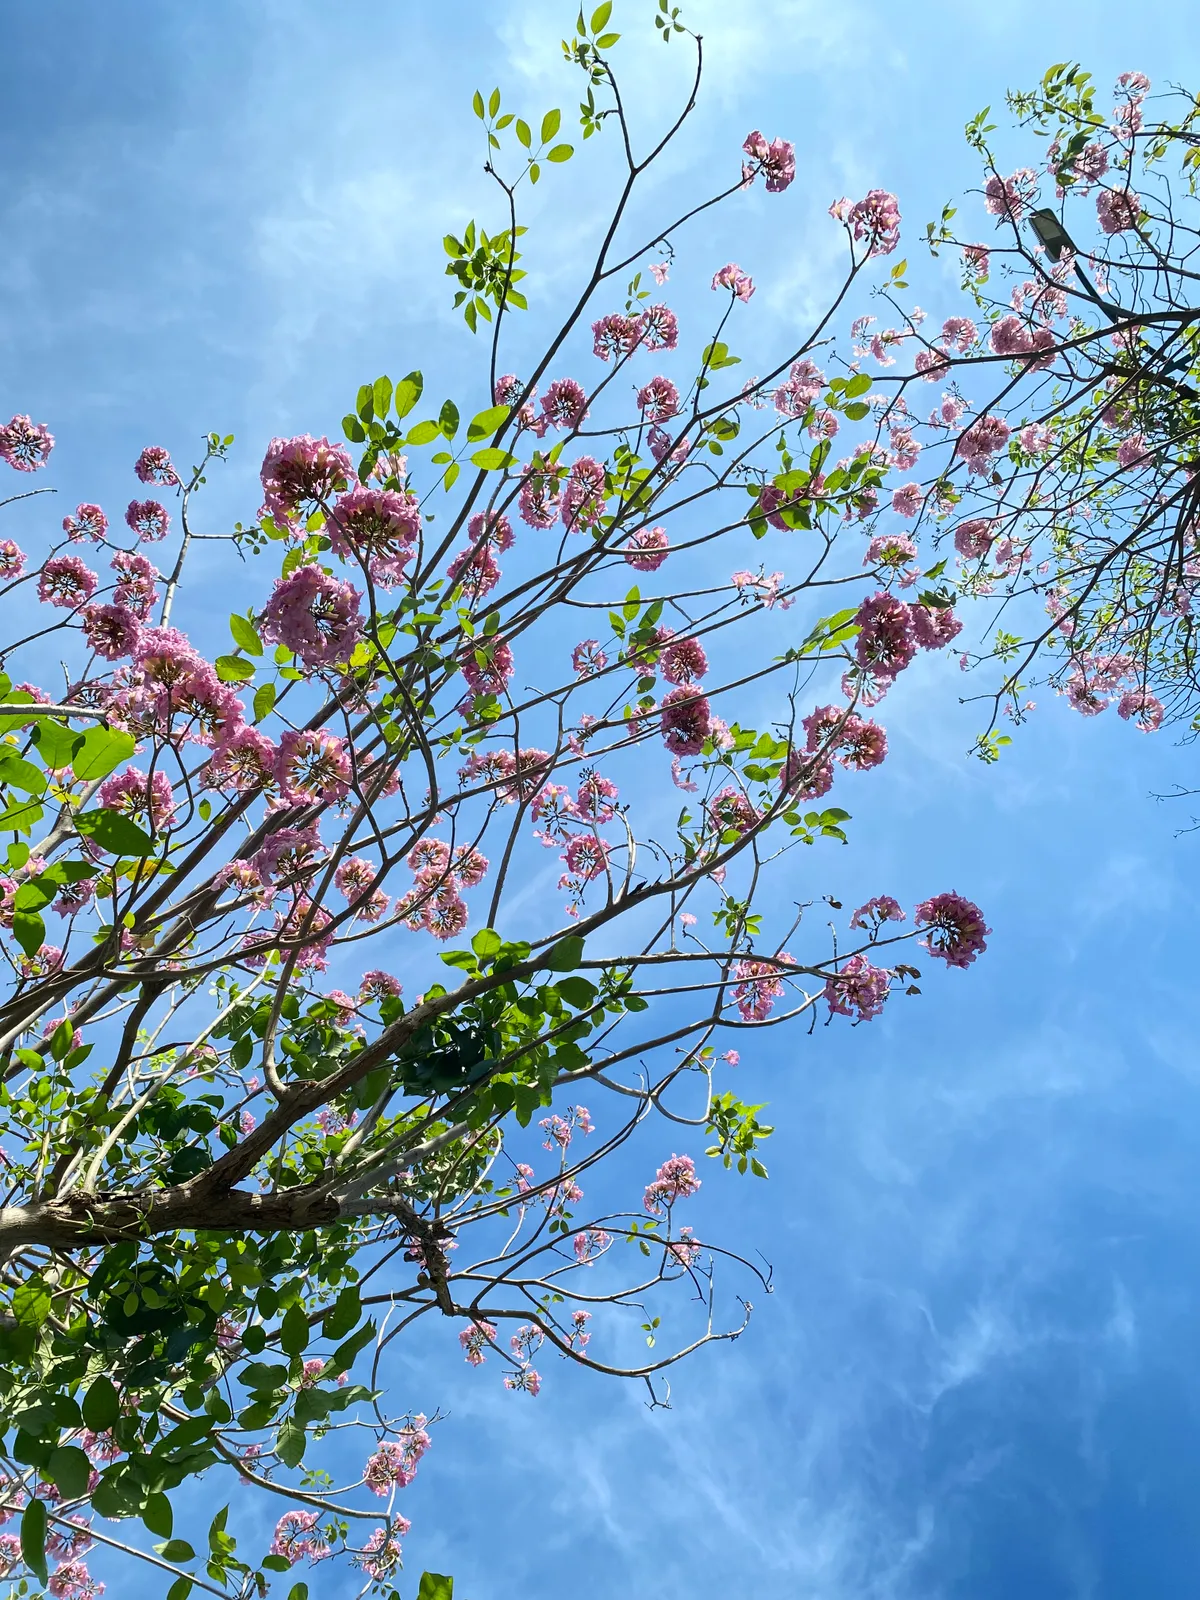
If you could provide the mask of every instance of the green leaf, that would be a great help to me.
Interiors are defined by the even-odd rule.
[[[441,434],[441,427],[439,423],[431,420],[426,420],[415,425],[407,434],[405,443],[412,445],[424,445]]]
[[[308,1600],[309,1592],[308,1585],[302,1581],[296,1583],[289,1591],[287,1600]]]
[[[132,758],[136,747],[135,738],[123,730],[95,726],[87,731],[71,762],[73,773],[80,781],[91,782],[106,777],[124,762]]]
[[[173,1510],[167,1496],[161,1492],[149,1495],[142,1513],[142,1520],[148,1531],[170,1540],[173,1530]]]
[[[280,1340],[281,1347],[287,1355],[296,1356],[303,1352],[309,1343],[311,1332],[307,1316],[299,1305],[292,1305],[286,1312],[282,1322]]]
[[[44,1585],[48,1580],[45,1547],[47,1528],[47,1514],[45,1501],[33,1496],[23,1512],[20,1530],[20,1545],[23,1559]]]
[[[473,442],[493,435],[509,416],[511,408],[506,405],[496,405],[477,414],[468,425],[467,435],[468,441]]]
[[[180,1539],[171,1539],[163,1543],[154,1544],[153,1548],[163,1559],[175,1563],[193,1560],[195,1556],[195,1551],[189,1543]]]
[[[367,435],[362,425],[354,414],[350,413],[343,418],[342,425],[345,437],[351,442],[360,444],[366,441]]]
[[[499,110],[501,102],[501,96],[499,88],[495,88],[490,95],[488,103],[488,115],[494,118]]]
[[[518,118],[516,122],[515,129],[518,139],[524,148],[528,149],[531,145],[532,139],[531,131],[526,122],[522,119]]]
[[[263,652],[262,640],[252,623],[248,619],[237,614],[231,614],[229,621],[231,635],[239,648],[254,656],[261,656]]]
[[[555,108],[546,113],[541,124],[540,137],[540,143],[547,144],[557,132],[561,124],[561,112]]]
[[[482,121],[485,116],[485,109],[483,99],[480,92],[476,90],[473,95],[472,104],[475,115]]]
[[[322,1322],[322,1332],[325,1337],[331,1339],[341,1339],[356,1326],[361,1310],[361,1298],[357,1288],[350,1286],[341,1290],[333,1306],[326,1312]]]
[[[154,844],[144,830],[123,813],[106,808],[77,813],[74,819],[75,828],[82,837],[89,839],[103,850],[120,855],[143,857],[153,853]]]
[[[845,407],[845,414],[849,419],[854,421],[861,420],[869,414],[870,408],[867,403],[860,401],[854,401]]]
[[[864,394],[870,390],[872,381],[870,375],[865,373],[859,373],[845,383],[844,392],[847,398],[852,399]]]
[[[33,957],[45,942],[46,932],[44,921],[36,911],[14,911],[12,929],[15,939],[26,956]]]
[[[569,972],[577,968],[582,957],[584,945],[584,939],[578,935],[569,935],[552,947],[542,962],[550,971]]]
[[[562,998],[575,1009],[585,1009],[593,1004],[598,992],[595,986],[581,976],[561,978],[555,987]]]
[[[482,928],[472,937],[472,948],[478,957],[488,959],[495,956],[502,947],[503,942],[499,934],[491,928]]]
[[[245,682],[253,678],[256,670],[253,664],[236,655],[218,655],[214,663],[220,682],[236,683]]]
[[[561,163],[570,159],[574,152],[574,147],[569,144],[560,144],[551,148],[547,153],[546,159],[553,163]]]
[[[590,30],[593,35],[601,33],[605,27],[612,13],[612,7],[611,0],[606,0],[592,13]]]
[[[274,683],[268,681],[260,685],[255,691],[252,702],[255,721],[260,723],[269,715],[274,706],[276,695]]]
[[[382,376],[375,381],[373,388],[373,400],[375,416],[380,419],[387,417],[391,404],[393,388],[390,378]]]
[[[65,1497],[71,1499],[81,1498],[86,1492],[91,1472],[91,1462],[83,1450],[75,1446],[66,1445],[57,1447],[53,1452],[43,1472],[58,1488]]]
[[[120,1409],[118,1393],[110,1378],[105,1374],[101,1374],[94,1379],[85,1396],[82,1405],[82,1414],[86,1427],[97,1434],[109,1431],[120,1417]]]
[[[175,1580],[168,1590],[166,1600],[187,1600],[194,1586],[193,1580],[186,1576],[181,1576]]]
[[[278,1429],[275,1438],[275,1449],[282,1463],[291,1469],[297,1467],[303,1459],[306,1445],[306,1434],[304,1428],[289,1420]]]
[[[48,769],[60,770],[70,765],[75,752],[83,743],[83,735],[72,730],[66,724],[50,719],[42,719],[31,736],[40,757]]]
[[[484,471],[492,471],[505,469],[515,464],[516,458],[508,452],[500,448],[486,448],[473,453],[470,458],[473,465]]]
[[[5,753],[0,756],[0,783],[14,786],[27,794],[40,796],[45,792],[47,781],[45,773],[31,763],[13,754]]]
[[[454,402],[448,399],[444,402],[439,415],[439,424],[442,432],[447,439],[452,440],[456,434],[459,422],[459,411]]]
[[[394,396],[394,406],[397,417],[402,420],[413,408],[419,400],[423,391],[423,378],[420,371],[412,371],[396,385]]]
[[[375,1338],[377,1325],[372,1321],[368,1321],[349,1338],[340,1345],[326,1364],[326,1370],[330,1378],[344,1372],[348,1372],[361,1350]]]

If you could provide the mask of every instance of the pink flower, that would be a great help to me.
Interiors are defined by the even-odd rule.
[[[578,678],[590,677],[603,670],[607,663],[607,656],[594,638],[578,643],[572,653],[572,666]]]
[[[357,1563],[376,1584],[389,1577],[399,1564],[402,1553],[400,1543],[393,1533],[398,1533],[402,1536],[408,1533],[411,1525],[407,1519],[397,1514],[393,1516],[390,1525],[392,1533],[382,1527],[375,1529],[364,1545],[357,1559]]]
[[[44,564],[39,577],[37,592],[40,601],[65,609],[75,609],[90,600],[98,585],[99,579],[77,556],[65,555],[48,559]]]
[[[54,1600],[94,1600],[105,1591],[105,1585],[92,1578],[85,1563],[76,1560],[67,1562],[57,1567],[48,1579],[47,1590]]]
[[[345,449],[339,445],[331,445],[326,437],[315,441],[309,434],[286,440],[279,438],[271,439],[259,474],[264,490],[264,513],[283,525],[289,524],[303,505],[326,501],[335,490],[356,476],[353,464]]]
[[[572,805],[573,813],[596,825],[602,825],[610,821],[615,814],[615,804],[619,795],[618,787],[612,780],[590,769],[586,769],[577,791],[577,795]]]
[[[402,987],[399,981],[392,975],[377,969],[365,972],[360,983],[359,1000],[366,1001],[400,997]]]
[[[171,462],[168,451],[162,446],[148,446],[142,450],[135,464],[134,471],[140,482],[167,485],[173,485],[179,482],[178,476]]]
[[[14,581],[23,575],[27,558],[24,552],[10,539],[5,539],[0,542],[0,580]]]
[[[1037,175],[1032,169],[1024,168],[1016,171],[1006,179],[994,174],[988,178],[984,189],[986,210],[999,218],[1019,222],[1035,196],[1037,185]]]
[[[898,570],[917,558],[917,546],[908,536],[901,534],[883,534],[874,536],[870,542],[863,562],[863,566],[883,566]]]
[[[141,619],[145,619],[159,598],[158,592],[154,585],[160,575],[146,556],[138,552],[117,551],[110,563],[118,578],[112,595],[115,602],[126,606]]]
[[[432,1442],[424,1426],[425,1417],[418,1415],[410,1426],[400,1430],[399,1441],[385,1441],[369,1459],[364,1470],[365,1485],[376,1495],[384,1496],[393,1485],[402,1488],[407,1487],[414,1479],[419,1461]]]
[[[1032,337],[1029,330],[1019,317],[1010,315],[1002,318],[993,324],[988,341],[993,352],[1002,356],[1015,356],[1029,351],[1032,347]]]
[[[643,343],[648,351],[673,350],[677,347],[678,328],[676,314],[664,304],[656,304],[647,307],[643,314]]]
[[[986,949],[985,936],[992,931],[985,926],[980,908],[954,892],[947,892],[935,896],[919,904],[914,913],[916,925],[928,927],[929,935],[923,942],[930,953],[954,967],[964,968]]]
[[[880,895],[870,899],[852,913],[849,924],[851,928],[878,927],[886,921],[906,921],[906,915],[894,897],[887,895]]]
[[[1139,224],[1142,210],[1140,197],[1130,189],[1117,190],[1101,189],[1096,198],[1096,206],[1099,223],[1104,233],[1111,235],[1122,232],[1136,230]]]
[[[762,134],[755,129],[746,137],[742,148],[756,165],[749,170],[752,176],[760,172],[765,174],[767,192],[773,193],[785,191],[795,179],[795,153],[793,143],[777,138],[768,143]]]
[[[656,376],[638,391],[636,401],[638,407],[648,422],[661,422],[669,419],[677,414],[679,407],[679,397],[677,388],[671,380],[663,376]]]
[[[146,823],[152,832],[170,828],[176,813],[170,778],[163,770],[156,770],[151,778],[136,768],[130,767],[105,779],[96,798],[101,807],[118,810],[135,819]]]
[[[712,718],[710,702],[693,688],[682,685],[671,690],[664,696],[660,706],[660,726],[664,742],[669,752],[677,756],[699,755],[712,729]]]
[[[544,529],[553,526],[559,517],[561,486],[561,468],[546,468],[535,470],[532,466],[523,472],[518,501],[518,509],[523,520],[531,527]]]
[[[669,274],[669,262],[663,261],[656,263],[651,263],[649,269],[655,280],[656,284],[660,286],[667,281]]]
[[[993,521],[985,519],[972,519],[960,524],[955,531],[954,538],[955,550],[966,560],[971,561],[985,559],[995,537],[994,529],[996,525]]]
[[[467,597],[476,601],[492,591],[499,581],[501,575],[499,566],[489,544],[480,545],[471,545],[457,554],[447,568],[447,575],[452,584],[460,586]]]
[[[941,335],[943,345],[962,353],[967,352],[974,344],[978,336],[976,325],[971,319],[961,316],[952,316],[944,322]]]
[[[462,660],[462,670],[465,681],[474,695],[498,695],[503,692],[514,670],[514,662],[511,646],[499,634],[476,638]]]
[[[74,542],[89,539],[95,542],[102,540],[108,529],[107,518],[99,506],[89,503],[81,503],[74,514],[63,519],[62,528]]]
[[[699,640],[694,638],[674,638],[661,651],[659,665],[663,676],[668,682],[678,685],[698,683],[708,669],[707,656]]]
[[[420,536],[421,522],[419,504],[415,496],[391,490],[368,488],[356,483],[350,490],[338,497],[329,515],[327,525],[334,554],[346,560],[356,560],[367,565],[372,579],[389,583],[398,582]]]
[[[564,524],[568,531],[579,531],[598,522],[604,512],[606,499],[605,468],[591,457],[584,456],[577,459],[570,467],[562,497],[562,515]]]
[[[130,529],[144,542],[158,542],[165,538],[170,526],[170,517],[165,507],[155,500],[138,501],[132,500],[126,509],[125,520]]]
[[[855,642],[855,655],[859,664],[877,678],[891,680],[911,662],[917,647],[910,608],[886,591],[879,591],[862,603],[855,618],[860,630]]]
[[[284,645],[310,667],[333,665],[348,660],[361,633],[360,594],[351,584],[328,575],[318,566],[312,564],[299,567],[289,576],[276,581],[272,595],[261,617],[261,632],[266,639]]]
[[[962,250],[964,266],[968,274],[979,282],[986,281],[990,272],[990,252],[986,247],[979,245],[965,245]]]
[[[702,1185],[696,1174],[692,1157],[673,1155],[659,1167],[654,1179],[645,1189],[643,1200],[644,1207],[648,1212],[657,1213],[673,1205],[675,1201],[692,1197]]]
[[[1123,469],[1146,461],[1149,454],[1144,436],[1140,434],[1135,434],[1123,440],[1118,449],[1117,456],[1118,465]]]
[[[1136,725],[1143,731],[1157,731],[1163,721],[1164,707],[1156,697],[1143,688],[1126,691],[1117,704],[1117,714],[1125,720],[1135,719]]]
[[[305,1557],[315,1558],[317,1549],[329,1554],[326,1542],[314,1531],[319,1520],[319,1512],[295,1510],[284,1513],[277,1523],[269,1553],[283,1558],[292,1566]]]
[[[638,529],[624,547],[624,558],[627,564],[640,571],[656,571],[666,559],[670,548],[666,531],[662,526]]]
[[[867,240],[869,244],[868,254],[873,257],[892,253],[899,242],[901,217],[896,196],[881,189],[873,189],[861,200],[849,206],[842,218],[856,240]]]
[[[577,1264],[590,1266],[597,1257],[602,1254],[611,1242],[610,1237],[603,1229],[589,1229],[574,1236],[572,1243]]]
[[[746,303],[753,295],[755,286],[751,278],[734,262],[725,265],[714,275],[711,286],[713,290],[724,288],[732,291],[734,297]]]
[[[278,752],[273,743],[255,728],[240,724],[220,740],[203,777],[206,785],[215,788],[231,788],[241,793],[251,793],[261,788],[274,785]]]
[[[644,334],[644,323],[640,316],[612,313],[601,318],[592,324],[594,354],[603,361],[631,354],[641,342]]]
[[[961,632],[962,626],[952,607],[944,606],[931,607],[918,604],[910,607],[914,636],[919,647],[928,650],[939,649],[950,643]]]
[[[297,805],[330,804],[342,799],[349,792],[352,775],[349,751],[346,740],[322,730],[287,730],[281,735],[276,761],[275,774],[284,798]]]
[[[99,655],[108,660],[117,660],[132,654],[137,644],[140,633],[140,622],[133,612],[124,606],[112,604],[86,606],[82,618],[83,631],[91,648]]]
[[[775,391],[774,402],[777,411],[786,416],[801,417],[807,412],[819,395],[825,383],[825,374],[808,357],[791,364],[788,380]]]
[[[587,396],[581,385],[571,377],[556,380],[550,384],[542,401],[542,415],[545,423],[558,429],[576,429],[588,415]]]
[[[591,881],[606,872],[610,846],[594,834],[574,835],[567,846],[563,858],[571,874],[583,882]]]
[[[785,993],[779,967],[773,962],[748,957],[738,962],[734,970],[735,984],[732,993],[743,1021],[764,1021],[771,1013],[775,1000]],[[782,958],[788,962],[791,958],[786,955]]]
[[[29,472],[36,471],[45,465],[54,445],[54,439],[44,424],[35,424],[28,415],[14,415],[8,424],[0,427],[0,458],[15,470]]]
[[[871,1020],[881,1012],[890,990],[891,975],[889,971],[872,966],[864,955],[859,954],[849,958],[834,977],[827,980],[824,993],[832,1015],[837,1014],[848,1016],[856,1014],[859,1021]]]
[[[487,1321],[476,1321],[457,1335],[464,1352],[466,1362],[475,1367],[481,1366],[486,1360],[484,1351],[487,1346],[495,1342],[497,1335],[496,1327]]]
[[[1011,428],[1000,418],[992,413],[978,419],[960,435],[956,447],[957,453],[964,458],[971,473],[984,477],[991,469],[991,457],[1006,446],[1011,436]]]
[[[907,518],[915,517],[922,506],[922,488],[916,481],[901,486],[894,490],[892,496],[892,509],[898,514]]]

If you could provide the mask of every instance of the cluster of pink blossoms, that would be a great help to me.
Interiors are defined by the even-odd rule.
[[[910,664],[918,648],[936,650],[950,643],[962,629],[952,607],[906,603],[887,591],[879,591],[862,602],[855,618],[860,630],[854,643],[857,663],[881,691],[885,688]]]
[[[755,130],[747,135],[742,148],[749,160],[743,163],[743,181],[748,184],[761,172],[765,175],[767,192],[774,193],[785,191],[795,179],[795,149],[791,142],[778,137],[769,143],[759,131]]]
[[[750,957],[739,961],[734,970],[735,983],[732,993],[743,1022],[763,1022],[770,1016],[776,1000],[784,994],[785,988],[780,966],[777,962]],[[780,952],[778,962],[787,965],[794,964],[789,952]]]
[[[384,1442],[368,1460],[364,1468],[364,1483],[375,1495],[384,1496],[394,1487],[405,1488],[413,1481],[420,1460],[429,1447],[431,1440],[425,1426],[427,1418],[418,1414],[409,1425],[399,1431],[398,1440]]]
[[[855,241],[867,241],[869,257],[891,254],[899,243],[901,216],[896,195],[881,189],[873,189],[861,200],[853,203],[844,197],[830,206],[830,215],[845,226]]]
[[[930,953],[953,967],[966,968],[986,949],[986,935],[992,931],[985,925],[982,913],[976,905],[954,892],[945,892],[920,903],[916,908],[914,918],[917,925],[928,929],[927,937],[923,942]]]
[[[735,263],[730,262],[716,272],[710,285],[714,291],[723,288],[730,290],[735,298],[745,303],[754,295],[754,284],[751,278]]]
[[[284,1513],[277,1523],[270,1548],[270,1554],[281,1557],[293,1566],[302,1559],[306,1558],[315,1563],[332,1555],[332,1548],[316,1527],[321,1513],[314,1510],[308,1511],[294,1510]]]
[[[874,967],[863,953],[849,958],[834,976],[827,980],[824,992],[831,1014],[854,1015],[858,1021],[870,1020],[880,1014],[890,991],[891,974],[888,970]]]
[[[291,528],[304,507],[315,507],[327,503],[333,493],[355,479],[355,470],[350,457],[342,445],[331,445],[326,437],[314,440],[309,434],[288,439],[275,438],[270,441],[260,473],[264,494],[261,516],[270,516],[280,527]]]
[[[483,1365],[486,1359],[485,1349],[496,1342],[497,1330],[493,1324],[484,1320],[477,1320],[459,1332],[458,1337],[460,1345],[464,1351],[464,1358],[468,1364],[477,1367]]]
[[[696,1176],[695,1165],[691,1157],[674,1154],[660,1165],[653,1180],[646,1187],[643,1198],[644,1209],[653,1214],[658,1214],[672,1206],[676,1201],[692,1197],[701,1186],[701,1180]]]
[[[594,354],[603,361],[627,357],[640,347],[650,351],[673,350],[677,347],[678,332],[676,315],[667,305],[657,304],[637,313],[609,313],[592,324]]]
[[[33,423],[28,415],[14,415],[8,424],[0,426],[0,458],[16,471],[35,472],[45,465],[54,446],[54,439],[45,424]]]
[[[329,514],[327,524],[334,554],[347,561],[355,561],[367,570],[373,582],[383,587],[394,587],[403,581],[405,568],[412,556],[420,534],[421,520],[417,498],[406,492],[370,488],[356,483],[353,488],[338,497]]]
[[[308,564],[277,580],[259,623],[263,638],[292,650],[308,667],[325,667],[348,661],[361,634],[360,592],[347,581],[333,577],[315,564]]]

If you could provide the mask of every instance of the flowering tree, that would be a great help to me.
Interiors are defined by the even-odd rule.
[[[970,314],[958,307],[933,332],[920,312],[902,306],[903,264],[885,291],[892,328],[864,316],[856,326],[857,352],[876,372],[877,451],[894,466],[914,467],[923,448],[932,467],[892,493],[892,509],[909,522],[907,537],[893,540],[898,564],[915,559],[917,539],[946,545],[958,596],[993,597],[999,623],[990,644],[962,661],[998,669],[978,752],[991,760],[1010,739],[998,731],[1001,713],[1019,725],[1035,707],[1026,695],[1039,674],[1088,717],[1110,706],[1145,732],[1173,719],[1200,728],[1195,603],[1200,576],[1197,512],[1200,501],[1200,312],[1196,292],[1196,184],[1200,163],[1197,99],[1176,89],[1156,98],[1142,72],[1123,72],[1107,106],[1082,68],[1052,66],[1036,90],[1011,94],[1007,101],[1024,136],[1046,141],[1034,163],[1013,169],[995,150],[986,111],[968,123],[967,137],[982,159],[982,182],[967,233],[950,205],[926,233],[934,254],[958,250]],[[942,388],[931,414],[924,416],[930,384]]]
[[[729,1084],[742,1035],[798,1018],[874,1018],[897,986],[916,992],[906,941],[959,968],[985,948],[983,916],[958,893],[936,893],[910,911],[882,893],[846,917],[755,903],[782,852],[846,839],[842,794],[887,754],[872,708],[920,649],[940,650],[960,629],[936,567],[920,588],[910,540],[875,526],[903,441],[881,456],[867,378],[848,359],[829,377],[813,354],[899,237],[896,200],[880,191],[834,208],[848,235],[848,267],[826,319],[763,377],[738,383],[729,342],[755,287],[734,262],[715,271],[711,323],[683,352],[676,316],[659,293],[690,219],[758,184],[779,195],[794,181],[793,146],[752,131],[722,186],[639,238],[630,198],[689,118],[701,79],[702,47],[660,0],[658,31],[695,52],[694,88],[676,118],[644,151],[635,144],[612,67],[608,4],[580,22],[566,55],[585,80],[581,133],[619,139],[626,172],[573,306],[524,377],[502,371],[511,318],[523,311],[520,196],[573,154],[557,109],[529,122],[477,93],[474,104],[503,209],[501,230],[446,239],[457,306],[482,340],[484,372],[473,405],[424,405],[421,374],[363,385],[343,436],[271,440],[258,519],[226,538],[253,602],[229,618],[230,644],[200,649],[212,589],[187,584],[199,528],[198,492],[233,440],[209,434],[200,463],[183,472],[161,446],[144,449],[123,526],[85,502],[44,550],[0,543],[10,642],[0,689],[4,940],[2,1297],[0,1559],[20,1588],[80,1600],[100,1592],[82,1557],[97,1544],[161,1570],[170,1600],[196,1590],[250,1597],[300,1560],[349,1559],[368,1589],[392,1593],[407,1524],[397,1502],[431,1440],[428,1418],[396,1405],[387,1370],[394,1341],[441,1317],[472,1367],[492,1362],[508,1389],[536,1397],[548,1356],[644,1380],[659,1401],[664,1369],[705,1342],[736,1336],[750,1305],[722,1315],[715,1269],[756,1270],[682,1220],[701,1181],[696,1156],[761,1176],[765,1127]],[[270,1552],[241,1550],[222,1510],[194,1546],[175,1531],[172,1492],[204,1473],[281,1501]],[[584,1183],[645,1121],[660,1121],[661,1162],[638,1193],[584,1208]],[[0,455],[20,474],[45,468],[54,442],[46,427],[18,414],[0,433]],[[37,488],[4,503],[41,540],[47,503]]]

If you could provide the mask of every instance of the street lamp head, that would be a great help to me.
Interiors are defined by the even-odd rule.
[[[1069,234],[1052,210],[1044,207],[1030,213],[1030,224],[1039,241],[1053,262],[1058,262],[1065,251],[1069,250],[1075,253],[1074,243]]]

